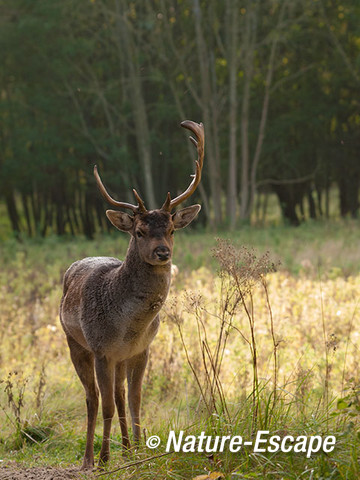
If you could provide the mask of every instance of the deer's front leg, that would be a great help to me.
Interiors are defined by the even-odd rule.
[[[127,450],[130,448],[130,443],[128,433],[126,417],[125,402],[125,389],[124,382],[126,375],[126,362],[121,362],[116,365],[115,372],[115,400],[118,412],[120,425],[122,434],[122,444],[124,449]]]
[[[114,389],[114,364],[105,357],[100,358],[95,358],[95,364],[96,374],[102,400],[103,426],[103,438],[99,461],[99,466],[105,463],[109,460],[110,454],[110,442],[111,422],[115,412]]]
[[[140,416],[141,394],[141,390],[143,378],[148,358],[148,349],[140,354],[128,360],[127,370],[128,392],[128,398],[129,406],[132,418],[132,423],[134,442],[137,444],[140,440]]]

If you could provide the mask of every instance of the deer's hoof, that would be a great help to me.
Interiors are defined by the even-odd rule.
[[[93,470],[94,468],[94,460],[89,460],[84,458],[83,463],[80,470],[82,471],[87,470]]]

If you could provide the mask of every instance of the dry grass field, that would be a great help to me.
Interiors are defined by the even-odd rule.
[[[210,233],[178,235],[174,262],[180,267],[163,310],[160,331],[153,344],[143,389],[143,425],[145,438],[155,434],[162,439],[161,447],[152,451],[143,444],[132,457],[124,460],[121,452],[119,426],[114,422],[110,471],[120,468],[111,478],[156,478],[191,479],[217,470],[227,478],[313,478],[359,478],[359,337],[360,333],[359,302],[360,278],[359,225],[355,222],[334,223],[325,225],[310,225],[297,228],[247,229],[227,235],[230,241],[217,241]],[[85,444],[85,401],[82,389],[71,364],[58,316],[62,274],[72,261],[90,255],[124,255],[128,238],[119,235],[95,239],[94,243],[83,240],[7,241],[1,243],[0,300],[0,422],[0,478],[20,478],[25,469],[57,468],[41,478],[73,478],[82,457]],[[210,455],[202,453],[172,453],[147,461],[142,460],[164,453],[169,430],[184,430],[190,434],[237,435],[252,439],[258,430],[268,430],[275,435],[336,435],[336,447],[330,454],[319,452],[308,458],[302,453],[255,453],[248,447],[235,454],[227,451]],[[100,419],[95,444],[98,451],[101,441],[101,423]]]

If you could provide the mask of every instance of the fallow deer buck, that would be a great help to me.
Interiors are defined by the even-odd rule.
[[[95,166],[94,173],[99,188],[105,200],[115,207],[132,210],[132,216],[122,211],[107,210],[106,214],[111,223],[119,230],[130,233],[131,237],[124,262],[110,257],[90,257],[73,263],[65,274],[60,312],[61,323],[66,334],[72,361],[85,390],[87,409],[87,439],[82,469],[92,468],[94,464],[93,442],[98,408],[99,389],[102,397],[103,435],[99,464],[103,464],[109,459],[111,426],[116,404],[122,435],[122,444],[125,449],[130,448],[125,409],[125,377],[128,384],[128,401],[131,414],[134,441],[138,444],[140,437],[140,407],[142,382],[150,345],[158,331],[159,323],[159,312],[167,296],[171,278],[171,264],[174,230],[186,227],[196,216],[200,210],[200,205],[193,205],[171,213],[173,209],[192,195],[200,182],[204,155],[204,126],[191,121],[183,121],[181,126],[192,131],[196,138],[190,137],[197,149],[196,172],[188,188],[172,200],[169,192],[162,208],[148,211],[137,192],[133,190],[138,205],[116,201],[106,191]]]

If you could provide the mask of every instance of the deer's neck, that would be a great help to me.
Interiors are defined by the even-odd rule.
[[[159,298],[165,301],[169,289],[171,277],[171,262],[165,265],[151,265],[141,259],[136,249],[135,239],[131,238],[125,260],[119,270],[118,276],[118,280],[121,284],[121,290],[126,291],[128,295],[140,298],[143,300],[147,299],[150,301]]]

